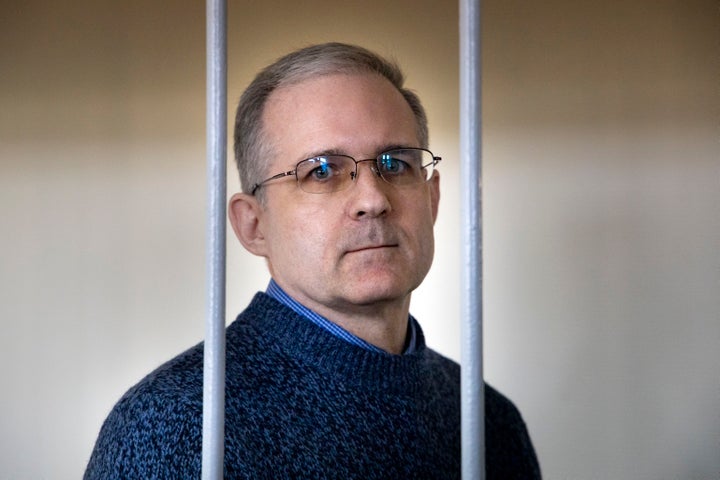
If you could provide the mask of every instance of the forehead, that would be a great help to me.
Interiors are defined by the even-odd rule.
[[[412,110],[400,92],[386,79],[376,74],[333,74],[305,80],[295,84],[281,87],[270,95],[263,113],[263,129],[275,152],[286,163],[296,162],[307,156],[326,150],[338,150],[351,155],[374,155],[380,149],[390,146],[418,146],[417,125]]]

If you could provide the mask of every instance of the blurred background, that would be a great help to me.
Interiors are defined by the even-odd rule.
[[[486,380],[511,397],[524,413],[546,479],[720,479],[720,9],[716,0],[547,0],[483,0],[483,143],[485,368]],[[121,395],[156,366],[202,339],[204,315],[205,141],[205,9],[203,1],[69,1],[2,1],[0,21],[0,373],[0,479],[73,479],[81,477],[103,419]],[[429,112],[432,151],[444,157],[435,265],[411,305],[434,349],[459,360],[459,320],[458,3],[426,0],[305,1],[271,0],[262,2],[229,1],[229,112],[257,70],[286,52],[313,43],[332,40],[358,43],[399,60]],[[269,279],[262,261],[244,253],[233,237],[228,238],[228,322]],[[229,194],[239,189],[233,162],[229,162]]]

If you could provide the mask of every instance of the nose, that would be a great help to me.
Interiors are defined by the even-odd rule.
[[[359,174],[360,164],[363,163],[373,162],[368,165],[372,173],[379,177],[381,177],[379,170],[377,166],[377,159],[364,159],[362,160],[358,160],[354,163],[356,163],[356,170],[351,173],[351,178],[354,182],[356,180]]]
[[[355,183],[351,188],[351,193],[349,203],[349,215],[353,218],[357,219],[366,218],[373,218],[386,215],[391,211],[391,204],[388,195],[388,189],[393,187],[382,179],[379,173],[374,159],[370,159],[358,161],[356,173],[353,178]],[[366,164],[369,171],[360,175],[361,164]]]

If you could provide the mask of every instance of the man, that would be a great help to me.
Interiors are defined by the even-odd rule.
[[[419,323],[409,313],[410,296],[430,269],[434,250],[433,229],[439,203],[439,158],[429,152],[426,116],[417,96],[403,87],[403,78],[396,66],[362,48],[341,44],[323,44],[293,52],[262,71],[240,98],[235,127],[235,150],[243,191],[230,199],[229,217],[237,238],[247,250],[266,259],[272,278],[266,292],[257,294],[249,306],[227,330],[225,461],[225,478],[447,479],[460,477],[459,365],[427,348]],[[130,390],[118,403],[102,427],[85,478],[198,478],[201,465],[202,343],[165,364]],[[539,467],[525,426],[515,406],[490,387],[486,388],[487,478],[539,478]]]

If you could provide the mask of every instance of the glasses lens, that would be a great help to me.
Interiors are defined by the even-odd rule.
[[[302,161],[297,165],[296,174],[299,186],[304,191],[310,193],[329,193],[341,190],[349,186],[352,181],[351,173],[355,171],[355,163],[350,157],[334,155],[316,157]]]
[[[434,161],[431,153],[421,149],[398,149],[383,153],[378,157],[377,162],[380,174],[387,182],[398,185],[405,185],[421,183],[427,180],[432,174]]]

